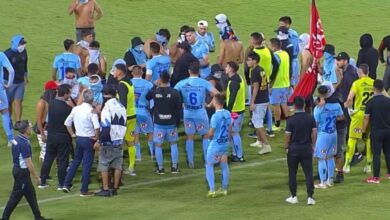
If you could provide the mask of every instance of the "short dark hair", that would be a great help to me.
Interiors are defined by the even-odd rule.
[[[162,83],[169,83],[170,79],[170,73],[169,75],[168,71],[164,70],[160,75],[160,79]]]
[[[68,51],[73,44],[75,44],[75,41],[71,39],[65,39],[63,43],[64,45],[65,50]]]
[[[382,92],[384,89],[384,85],[382,80],[378,79],[376,79],[373,84],[374,88],[379,91]]]
[[[100,48],[100,43],[97,41],[92,41],[89,45],[89,47],[98,48]]]
[[[226,63],[228,64],[226,65],[230,65],[228,66],[231,67],[236,73],[239,69],[239,66],[236,62],[232,61],[230,61]]]
[[[76,73],[76,70],[75,69],[71,67],[67,67],[66,69],[65,67],[65,73]]]
[[[252,51],[252,52],[249,53],[247,57],[251,59],[256,61],[256,63],[259,63],[260,61],[260,56],[256,53]]]
[[[68,84],[61,84],[58,88],[57,93],[58,97],[63,97],[65,95],[70,93],[71,91],[71,86]]]
[[[305,100],[304,98],[300,96],[297,96],[295,97],[293,102],[296,109],[303,109],[305,104]]]
[[[186,33],[192,32],[196,32],[194,28],[193,27],[189,27],[186,29]]]
[[[369,66],[366,64],[361,64],[357,67],[360,69],[361,69],[364,74],[367,75],[369,74]]]
[[[277,38],[271,38],[270,41],[271,45],[278,47],[276,48],[281,48],[282,44],[281,46],[281,41]]]
[[[189,68],[188,68],[191,73],[194,74],[199,74],[200,70],[200,63],[199,61],[195,61],[191,63],[190,62]]]
[[[326,95],[327,94],[329,89],[328,88],[328,87],[324,85],[320,85],[322,86],[319,86],[317,90],[320,95]]]
[[[182,32],[186,32],[188,28],[191,28],[187,25],[183,25],[180,29],[181,34]]]
[[[258,32],[255,32],[250,35],[255,42],[255,43],[260,45],[261,43],[262,45],[263,40],[264,40],[262,35]]]
[[[25,133],[30,126],[30,122],[27,120],[20,120],[22,121],[17,121],[14,126],[14,129],[19,132],[21,133]]]
[[[82,29],[81,34],[82,39],[90,35],[92,35],[92,32],[89,30],[83,30]]]
[[[159,44],[156,42],[151,42],[150,45],[150,49],[153,53],[158,54],[160,53],[160,44]]]
[[[222,93],[217,93],[214,97],[218,104],[220,105],[224,105],[226,99],[226,95]]]
[[[125,74],[123,75],[127,75],[127,68],[125,64],[116,64],[115,67],[116,69],[121,71],[121,72]]]
[[[142,73],[142,69],[141,66],[137,65],[134,65],[132,68],[132,72],[139,71],[139,72],[142,76],[143,71]]]
[[[159,30],[158,33],[159,35],[164,36],[167,40],[168,42],[170,39],[171,35],[169,30],[164,28],[163,28]]]
[[[88,74],[97,74],[99,71],[99,66],[95,63],[90,63],[88,66],[87,70]]]
[[[292,24],[292,20],[290,16],[284,16],[282,17],[278,20],[291,25]]]
[[[116,97],[117,93],[117,89],[116,89],[115,85],[110,84],[106,84],[103,88],[103,95],[111,95],[112,97]]]

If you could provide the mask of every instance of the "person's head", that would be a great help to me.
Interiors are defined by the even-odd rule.
[[[98,83],[101,79],[98,75],[94,74],[96,75],[91,75],[89,78],[89,83],[91,84]]]
[[[133,76],[133,77],[137,78],[141,78],[143,74],[143,72],[141,66],[137,65],[134,65],[132,69],[131,73]]]
[[[277,38],[272,38],[271,40],[270,38],[271,48],[271,49],[273,52],[278,51],[281,49],[281,41]]]
[[[200,20],[197,25],[198,27],[198,33],[203,36],[204,35],[207,33],[208,23],[208,22],[204,20]]]
[[[381,94],[384,90],[384,85],[382,80],[378,79],[376,79],[373,84],[374,89],[374,93],[379,94]]]
[[[263,38],[262,34],[258,32],[255,32],[250,35],[251,37],[251,44],[256,47],[257,46],[261,46],[263,42],[264,39]]]
[[[299,38],[299,45],[300,51],[303,51],[305,49],[309,49],[310,37],[311,36],[307,33],[304,33],[300,35]]]
[[[246,62],[248,66],[248,67],[253,68],[257,66],[260,61],[260,57],[257,53],[253,52],[252,52],[248,54]]]
[[[67,84],[61,84],[58,88],[57,96],[61,98],[64,98],[65,100],[69,99],[69,98],[71,94],[71,86]]]
[[[65,41],[64,39],[63,46],[64,44],[64,49],[67,51],[69,51],[71,47],[71,46],[75,44],[75,41],[74,41],[70,39],[66,39]]]
[[[326,85],[322,85],[318,87],[317,91],[319,96],[323,98],[327,98],[326,97],[329,91],[328,87]]]
[[[131,42],[133,50],[134,48],[135,50],[141,52],[139,51],[143,51],[143,49],[144,43],[140,37],[136,37],[132,38]]]
[[[169,84],[170,80],[170,75],[168,71],[163,71],[160,75],[160,81],[162,85],[163,83],[163,86],[165,86]]]
[[[152,54],[152,56],[160,54],[160,50],[161,48],[159,44],[155,42],[151,42],[150,45],[150,50]]]
[[[191,27],[187,29],[186,32],[186,36],[185,34],[187,42],[191,43],[189,44],[194,44],[196,42],[197,38],[196,39],[195,29]]]
[[[83,102],[90,104],[92,104],[94,99],[94,96],[92,91],[88,89],[84,91],[83,94]]]
[[[167,46],[171,36],[170,31],[167,29],[163,28],[159,30],[156,34],[156,41],[158,41],[161,45],[165,47],[166,46]]]
[[[186,39],[185,35],[188,28],[191,28],[187,25],[184,25],[180,27],[179,37],[178,41],[179,43],[182,42],[186,41]]]
[[[74,68],[68,67],[66,68],[65,69],[65,75],[64,77],[69,80],[75,79],[76,77],[76,70]]]
[[[342,52],[340,53],[335,57],[336,61],[337,67],[341,69],[345,69],[348,66],[350,58],[348,54],[346,52]]]
[[[279,26],[283,26],[289,28],[291,26],[292,22],[292,20],[290,16],[284,16],[280,18],[279,21]]]
[[[31,135],[32,131],[32,124],[27,120],[20,120],[22,121],[17,121],[14,126],[14,129],[19,132],[19,133],[24,135],[27,136]]]
[[[100,48],[100,43],[97,41],[93,41],[89,44],[89,48],[92,50],[99,50]]]
[[[93,35],[91,31],[85,30],[81,32],[81,34],[82,40],[83,40],[90,43],[91,42],[93,41]]]
[[[326,44],[324,48],[324,52],[329,54],[330,56],[334,56],[335,54],[335,47],[331,44]]]
[[[118,80],[120,80],[126,77],[127,73],[127,69],[125,64],[117,64],[116,66],[115,64],[114,78]]]
[[[360,38],[360,44],[361,48],[369,48],[373,47],[373,38],[371,34],[367,33],[363,34]]]
[[[104,103],[106,102],[104,101],[110,100],[108,99],[115,98],[117,95],[117,90],[114,85],[110,84],[106,84],[104,87],[102,92],[103,94]]]
[[[369,72],[369,66],[366,64],[360,64],[358,67],[357,71],[358,75],[360,78],[363,77],[368,76]]]
[[[217,93],[219,94],[216,94],[213,98],[213,99],[212,103],[214,108],[219,109],[223,108],[226,99],[225,94]]]
[[[191,76],[195,76],[199,75],[200,71],[200,65],[199,61],[195,61],[195,62],[190,63],[189,67],[188,70],[189,68],[189,73]]]
[[[87,68],[88,73],[89,77],[90,75],[94,75],[99,73],[99,68],[98,64],[94,63],[90,63]]]
[[[177,44],[177,49],[178,47],[181,53],[187,52],[191,52],[192,48],[190,44],[186,41],[182,41],[181,43]]]
[[[229,61],[226,66],[225,71],[228,75],[232,75],[236,74],[239,69],[239,65],[235,62],[233,61]]]
[[[53,99],[55,98],[57,93],[58,85],[55,81],[51,80],[45,83],[44,88],[45,90],[42,96],[41,95],[41,99],[47,102],[48,103]]]
[[[295,110],[303,110],[305,105],[305,100],[304,98],[300,96],[296,96],[293,101]]]

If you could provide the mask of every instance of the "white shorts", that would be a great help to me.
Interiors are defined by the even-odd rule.
[[[260,104],[255,104],[255,107],[253,112],[252,113],[252,119],[251,119],[253,124],[256,129],[259,128],[263,128],[264,120],[268,106],[268,103],[264,103]]]

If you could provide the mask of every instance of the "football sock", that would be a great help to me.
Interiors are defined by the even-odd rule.
[[[227,190],[229,179],[229,170],[228,163],[226,162],[221,162],[220,165],[222,173],[222,188],[223,190]]]
[[[162,147],[156,147],[155,150],[155,154],[158,167],[159,170],[160,168],[160,171],[163,167],[163,154]]]
[[[136,149],[134,146],[130,146],[131,147],[128,147],[129,163],[129,169],[134,169],[135,165],[135,161]]]
[[[328,158],[326,161],[327,168],[328,174],[328,180],[330,180],[334,178],[335,162],[335,161],[334,157],[330,157],[332,158]]]
[[[214,192],[215,190],[214,173],[214,165],[212,164],[207,164],[206,167],[206,177],[210,190],[210,191]]]
[[[187,139],[186,142],[186,146],[187,158],[188,162],[193,164],[194,162],[194,141],[189,139]]]
[[[239,134],[237,133],[234,133],[232,134],[233,144],[234,147],[232,148],[236,150],[236,156],[240,158],[243,156],[242,147],[241,138]]]
[[[353,138],[349,138],[347,144],[348,144],[348,148],[346,152],[345,159],[345,165],[349,165],[351,161],[354,154],[357,141],[357,139]]]
[[[136,151],[136,157],[137,159],[141,159],[141,144],[140,143],[136,143],[135,145]]]
[[[172,167],[177,168],[178,158],[178,153],[179,155],[178,148],[177,144],[172,144],[171,147],[171,155],[172,163]]]
[[[7,136],[8,141],[9,140],[13,140],[14,138],[13,132],[12,130],[12,126],[11,122],[10,113],[7,111],[2,114],[2,120],[3,128]]]
[[[321,182],[321,183],[325,182],[327,178],[326,179],[327,173],[327,169],[326,160],[322,159],[319,159],[318,162],[318,170]]]
[[[272,109],[271,111],[270,107],[268,107],[266,113],[267,121],[267,125],[268,131],[272,131],[272,126],[273,122],[272,117]]]
[[[203,139],[202,144],[203,149],[203,153],[204,161],[206,161],[207,155],[207,149],[209,145],[210,140],[208,139]]]
[[[367,165],[371,165],[373,158],[373,156],[371,148],[371,142],[370,138],[367,138],[365,142],[366,146],[366,157]]]
[[[148,141],[148,145],[151,157],[152,156],[154,156],[155,155],[154,150],[155,152],[154,145],[153,141]]]

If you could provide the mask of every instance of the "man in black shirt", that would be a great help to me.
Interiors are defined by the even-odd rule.
[[[310,205],[315,205],[315,201],[313,198],[314,189],[313,180],[313,165],[312,158],[314,143],[316,143],[317,133],[316,123],[313,117],[304,112],[304,106],[305,100],[301,97],[295,97],[294,102],[295,110],[296,108],[295,114],[287,119],[285,142],[285,147],[287,154],[287,160],[289,172],[289,184],[291,195],[290,197],[286,199],[286,202],[293,204],[299,203],[296,193],[297,189],[296,176],[299,163],[300,163],[304,172],[306,179],[306,184],[308,197],[307,204]]]
[[[196,57],[191,53],[191,46],[188,42],[184,41],[178,44],[177,45],[177,49],[178,48],[181,55],[177,60],[174,67],[171,80],[170,79],[170,84],[172,88],[180,81],[189,77],[189,73],[188,70],[191,63],[196,62],[198,61]]]
[[[252,91],[251,90],[250,110],[252,113],[252,118],[251,120],[255,129],[256,129],[257,141],[249,146],[261,148],[257,154],[263,154],[268,153],[272,151],[267,139],[263,126],[265,118],[269,100],[268,86],[268,82],[265,71],[259,66],[260,57],[256,52],[251,52],[248,56],[247,60],[247,64],[250,69],[249,70],[251,74],[250,78]]]
[[[62,191],[69,161],[69,156],[70,150],[72,146],[72,139],[69,134],[64,123],[69,114],[71,113],[72,109],[66,102],[70,97],[71,93],[71,86],[67,84],[61,84],[58,89],[58,94],[57,98],[52,100],[49,105],[48,114],[48,119],[47,130],[48,134],[47,139],[47,147],[41,170],[41,183],[37,188],[43,189],[49,187],[46,181],[49,175],[52,164],[55,159],[57,159],[58,167],[57,171],[58,179],[58,189]]]
[[[365,138],[368,131],[367,130],[369,123],[371,128],[370,134],[373,157],[373,177],[367,178],[367,183],[379,183],[380,181],[379,177],[380,171],[381,161],[380,157],[382,148],[385,155],[385,159],[388,171],[387,174],[388,179],[390,176],[390,111],[390,99],[383,94],[384,90],[384,83],[380,80],[374,80],[374,95],[371,100],[368,101],[366,106],[363,130],[363,138]]]
[[[383,38],[378,49],[379,55],[379,59],[381,62],[382,63],[386,63],[386,67],[385,72],[383,78],[384,88],[387,92],[390,87],[390,35],[388,35]],[[387,52],[386,56],[384,56],[384,51],[386,48]]]
[[[146,99],[154,101],[153,122],[154,122],[153,141],[155,145],[155,153],[157,164],[156,174],[165,174],[163,163],[163,158],[162,145],[165,139],[170,143],[171,147],[171,152],[172,162],[171,173],[175,174],[178,173],[178,151],[177,140],[178,138],[177,125],[180,121],[180,112],[182,101],[180,94],[174,89],[169,86],[170,74],[165,71],[160,74],[160,81],[159,85],[155,87],[146,95]]]

